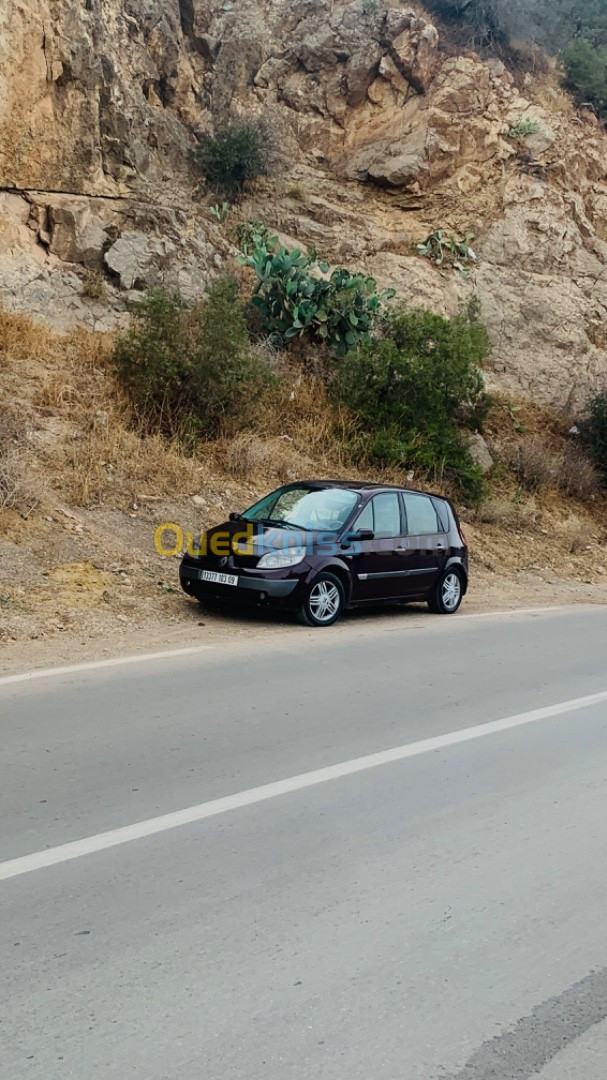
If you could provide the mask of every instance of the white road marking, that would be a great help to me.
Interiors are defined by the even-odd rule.
[[[135,654],[123,657],[109,658],[105,660],[89,661],[67,666],[46,669],[42,669],[0,677],[0,685],[27,682],[38,679],[54,676],[69,675],[92,670],[107,668],[135,663],[147,662],[196,654],[214,648],[211,644],[143,654]]]
[[[599,693],[423,740],[288,778],[143,821],[0,863],[0,880],[5,880],[148,837],[275,798],[359,773],[374,768],[413,758],[429,752],[438,751],[487,736],[497,734],[607,702],[607,690]]]
[[[199,646],[182,648],[171,650],[89,661],[67,666],[45,669],[37,669],[26,672],[0,676],[0,686],[31,681],[43,678],[73,674],[135,663],[148,662],[196,654],[214,648],[213,643]],[[571,613],[583,613],[603,607],[605,605],[576,605],[575,607],[561,606],[505,610],[464,614],[458,614],[456,619],[428,619],[420,614],[425,619],[424,628],[440,629],[449,626],[453,627],[459,623],[478,619],[524,617],[546,614],[558,614],[564,611]],[[411,624],[410,619],[401,626],[405,632]],[[304,632],[300,629],[294,632],[294,636]],[[310,631],[306,639],[310,639]],[[392,627],[389,632],[395,632]]]

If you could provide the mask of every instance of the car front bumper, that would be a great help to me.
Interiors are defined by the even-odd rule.
[[[188,594],[199,599],[213,599],[228,603],[250,605],[277,604],[281,606],[295,606],[295,594],[301,582],[297,579],[272,579],[260,578],[242,574],[238,576],[238,585],[225,585],[201,580],[196,566],[182,565],[180,569],[180,581],[182,589]]]

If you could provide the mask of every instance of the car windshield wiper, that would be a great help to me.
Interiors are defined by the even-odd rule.
[[[302,526],[284,519],[282,520],[274,519],[268,518],[270,519],[265,519],[260,523],[276,527],[282,527],[292,529],[299,531],[309,531],[304,527]]]

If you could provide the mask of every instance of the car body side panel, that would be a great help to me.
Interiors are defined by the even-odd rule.
[[[436,584],[439,577],[445,567],[449,554],[449,538],[442,532],[429,535],[415,536],[408,536],[405,541],[412,573],[407,582],[407,594],[413,593],[426,595],[430,593]]]
[[[407,543],[407,537],[364,541],[358,546],[363,550],[348,559],[353,577],[353,601],[358,603],[397,599],[401,599],[409,593],[408,583],[414,574],[413,554]]]

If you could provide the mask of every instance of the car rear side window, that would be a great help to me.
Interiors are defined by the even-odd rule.
[[[430,498],[421,494],[403,493],[407,519],[407,531],[409,535],[428,535],[443,531],[433,504]]]
[[[373,530],[376,539],[384,539],[395,538],[403,535],[400,506],[398,495],[395,491],[394,493],[385,493],[374,496],[364,508],[358,518],[355,525],[355,530]]]
[[[432,501],[444,533],[448,533],[450,530],[450,526],[449,511],[447,503],[441,499],[437,498],[433,498]]]

